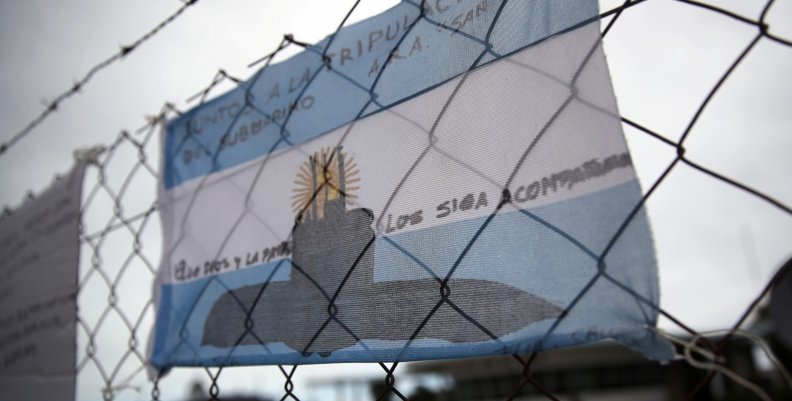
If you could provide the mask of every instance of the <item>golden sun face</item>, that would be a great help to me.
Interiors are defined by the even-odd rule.
[[[292,200],[293,211],[300,222],[307,219],[314,220],[324,219],[325,203],[339,199],[343,199],[343,205],[353,205],[353,200],[358,197],[353,193],[361,187],[355,184],[360,181],[358,169],[354,159],[340,148],[327,147],[321,149],[312,155],[300,168],[294,181]]]

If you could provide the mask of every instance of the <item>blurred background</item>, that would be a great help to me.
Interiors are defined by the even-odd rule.
[[[308,0],[269,2],[249,0],[201,0],[187,5],[176,0],[103,1],[95,0],[30,0],[22,2],[0,1],[0,142],[7,143],[95,66],[131,44],[182,7],[183,13],[145,42],[97,73],[33,130],[0,155],[0,205],[14,209],[31,193],[39,193],[74,164],[73,151],[103,145],[98,160],[102,168],[89,168],[84,189],[83,239],[80,274],[77,399],[151,400],[152,386],[145,375],[143,357],[153,319],[151,288],[161,249],[156,197],[160,132],[152,123],[167,106],[186,111],[222,71],[244,80],[257,70],[247,66],[276,48],[287,33],[302,42],[314,43],[333,32],[355,2]],[[680,162],[675,165],[645,203],[654,235],[661,281],[661,308],[699,333],[731,328],[792,253],[792,178],[792,46],[763,37],[741,61],[704,109],[684,142],[685,158],[762,193],[781,204],[775,205]],[[621,116],[677,143],[711,90],[759,33],[756,25],[682,0],[629,1],[603,40]],[[218,392],[221,399],[256,400],[282,399],[290,375],[295,397],[304,400],[374,400],[386,388],[384,367],[368,363],[287,367],[236,367],[221,369],[176,368],[158,384],[160,400],[200,400]],[[548,390],[568,400],[682,399],[707,372],[683,360],[661,367],[612,343],[543,353],[533,363],[534,378]],[[516,390],[521,399],[547,399],[535,386],[523,386],[523,367],[506,357],[402,364],[396,370],[396,389],[412,399],[505,399]],[[777,399],[792,396],[779,372],[753,339],[740,337],[724,350],[729,369],[762,386]],[[677,149],[625,122],[624,130],[641,184],[647,192],[676,159]],[[792,0],[778,0],[767,11],[765,19],[770,35],[792,41]],[[747,399],[744,387],[720,374],[695,396],[699,399]],[[758,21],[768,2],[755,0],[706,0],[709,4],[750,21]],[[768,339],[789,367],[788,350],[773,342],[773,325],[764,303],[742,328]],[[362,0],[348,22],[355,22],[390,8],[396,1]],[[662,317],[660,327],[679,337],[691,339],[678,324]],[[223,79],[208,96],[213,97],[233,87],[233,81]],[[601,13],[621,6],[624,1],[600,1]],[[276,63],[301,49],[293,45],[277,55]],[[613,12],[601,21],[603,29],[617,14]]]

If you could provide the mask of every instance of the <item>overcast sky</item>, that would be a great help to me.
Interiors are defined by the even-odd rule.
[[[58,112],[0,158],[0,206],[17,206],[29,189],[38,194],[59,173],[66,173],[72,164],[72,150],[112,142],[123,129],[133,132],[145,124],[144,116],[158,113],[166,101],[188,110],[187,99],[207,86],[220,67],[236,77],[247,78],[255,71],[246,65],[275,48],[285,32],[304,42],[315,42],[334,30],[354,1],[293,0],[285,3],[247,0],[201,0],[170,26],[120,62],[99,73],[78,96],[64,102]],[[722,328],[731,325],[774,272],[792,253],[792,217],[775,207],[680,164],[647,204],[658,256],[663,308],[698,330]],[[756,33],[756,29],[711,12],[670,1],[652,0],[627,10],[604,41],[621,115],[677,140],[708,91]],[[67,89],[92,66],[133,41],[182,5],[177,0],[102,1],[98,0],[0,1],[0,141],[8,140],[43,109],[43,103]],[[763,39],[734,73],[699,120],[686,145],[688,158],[770,195],[786,205],[792,205],[792,157],[788,157],[792,144],[792,49]],[[625,132],[641,182],[646,190],[674,157],[675,150],[627,126]],[[275,392],[283,386],[273,367],[221,375],[221,390],[264,388]],[[777,1],[769,15],[770,30],[777,35],[792,39],[792,1]],[[162,384],[166,396],[182,392],[191,377],[205,378],[205,373],[179,369]],[[142,270],[125,278],[123,283],[138,282],[128,298],[139,304],[148,296],[150,274]],[[757,18],[764,1],[712,1],[747,17]],[[154,193],[153,180],[140,179],[140,189],[131,197],[140,209],[148,207]],[[97,399],[95,369],[79,378],[81,399]],[[103,302],[108,291],[100,289],[81,297],[82,312],[95,322],[102,311],[87,305],[88,295]],[[353,21],[373,14],[395,3],[368,0],[353,14]],[[147,253],[157,263],[158,222],[146,229]],[[129,235],[112,240],[127,247],[102,254],[105,260],[127,257],[130,239]],[[298,380],[306,380],[328,370],[318,367],[298,369]],[[148,386],[142,392],[122,391],[128,399],[148,399]],[[353,371],[363,368],[346,366],[333,369],[334,374]],[[156,137],[148,154],[156,167]],[[109,359],[121,356],[124,348],[105,352]],[[600,8],[609,9],[622,1],[605,1]],[[131,163],[135,154],[129,153],[119,158]],[[91,264],[83,249],[83,270]],[[121,167],[114,179],[123,179],[125,172]],[[148,330],[138,333],[144,343]],[[369,367],[375,377],[380,367]],[[107,217],[96,219],[101,228]],[[144,383],[142,375],[132,382]]]

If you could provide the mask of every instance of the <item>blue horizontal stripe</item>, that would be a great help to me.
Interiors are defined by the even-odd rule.
[[[464,73],[484,51],[490,52],[484,62],[490,62],[597,18],[596,0],[544,1],[512,1],[506,4],[488,42],[483,40],[500,5],[500,1],[480,0],[466,2],[430,1],[425,18],[419,20],[418,1],[405,1],[379,15],[341,29],[334,37],[330,37],[284,61],[261,70],[233,90],[192,109],[169,122],[164,137],[163,185],[167,189],[177,186],[185,181],[247,162],[272,152],[305,142],[353,121],[375,113],[428,91]],[[398,51],[380,76],[379,72],[394,47],[401,40]],[[330,69],[326,68],[321,54],[331,42],[326,54],[330,60]]]

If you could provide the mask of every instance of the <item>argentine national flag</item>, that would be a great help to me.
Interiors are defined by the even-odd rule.
[[[601,44],[597,1],[439,0],[420,2],[407,0],[381,14],[343,29],[286,61],[267,66],[237,88],[170,121],[164,133],[160,201],[164,238],[163,256],[155,289],[156,319],[150,362],[162,371],[172,366],[394,361],[530,352],[611,338],[656,359],[668,359],[670,348],[651,331],[658,317],[658,278],[648,222],[639,205],[641,193],[624,138]]]

